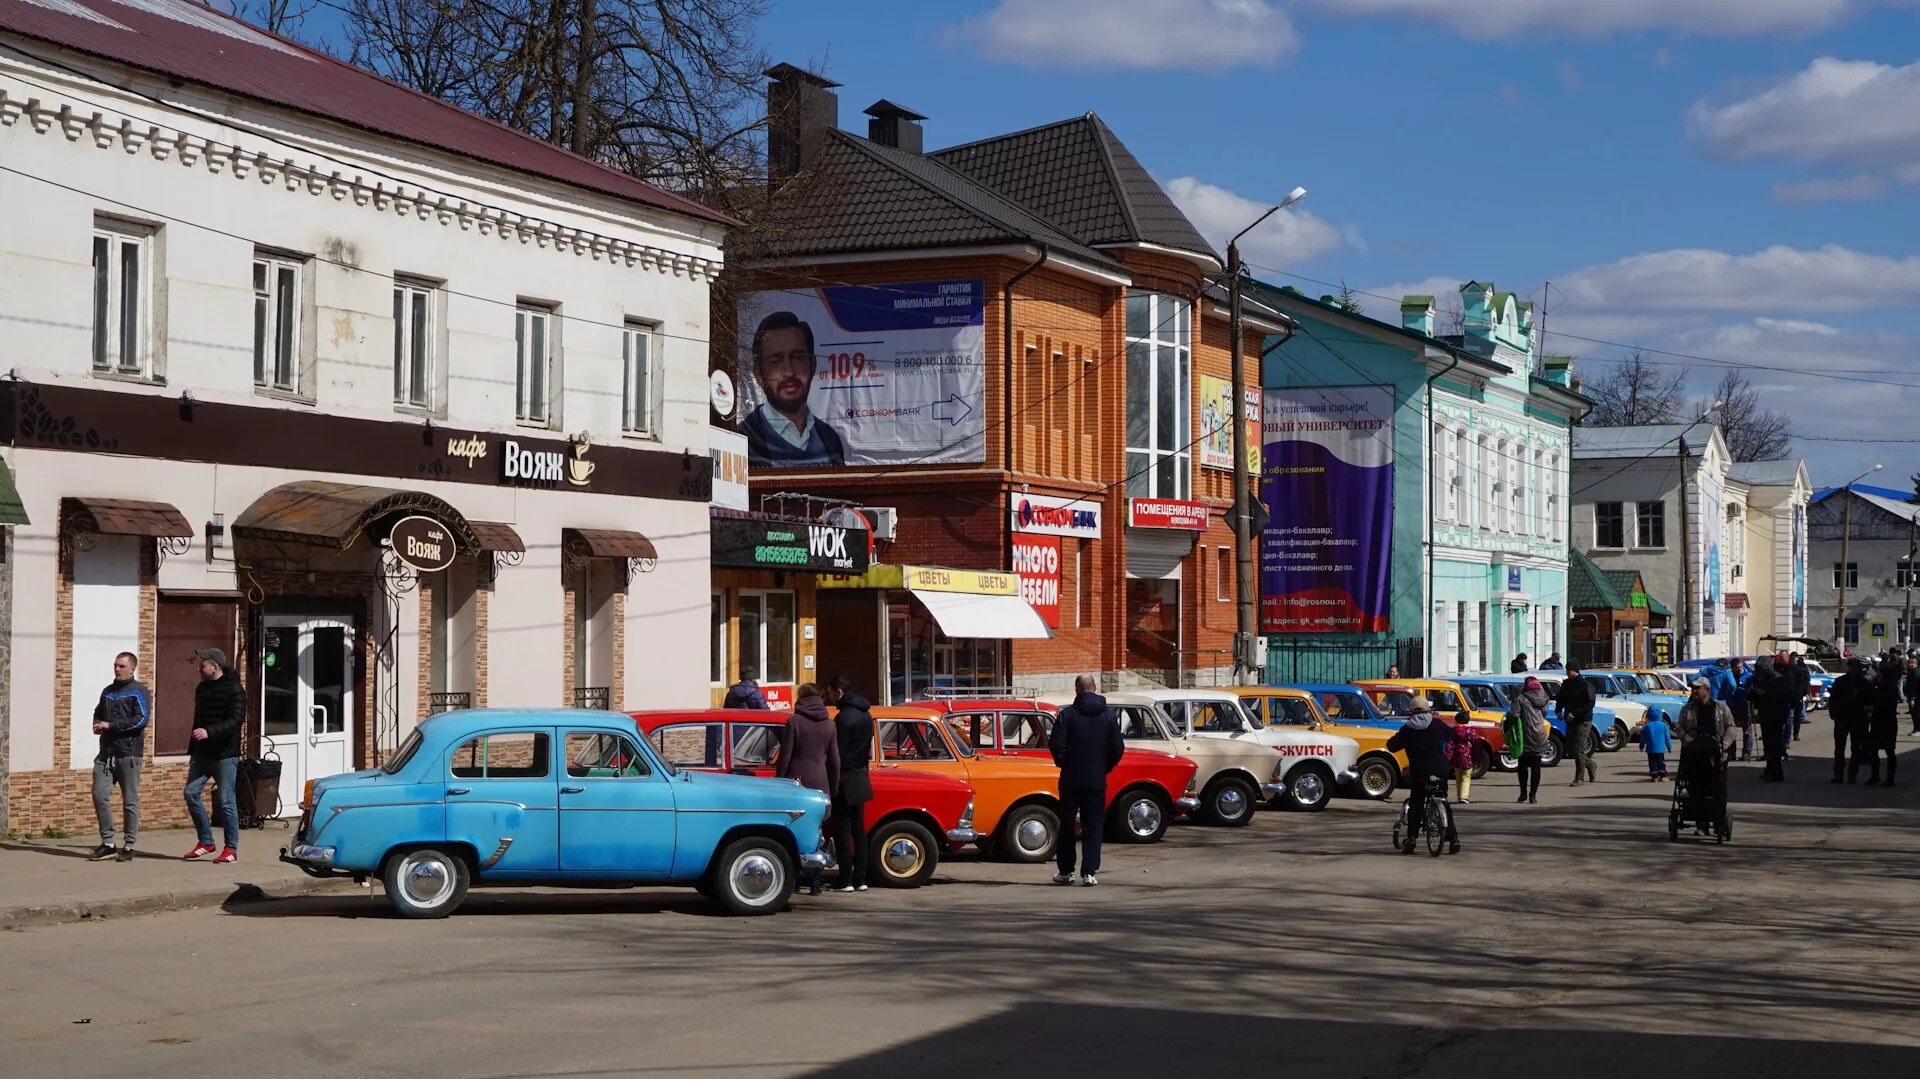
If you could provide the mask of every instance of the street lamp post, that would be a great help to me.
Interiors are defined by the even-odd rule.
[[[1841,545],[1841,557],[1837,574],[1838,600],[1835,627],[1839,645],[1843,656],[1852,654],[1845,639],[1845,620],[1850,552],[1851,515],[1852,503],[1851,486],[1882,468],[1882,464],[1876,464],[1842,486],[1843,502],[1843,515]]]
[[[1295,187],[1280,204],[1272,207],[1232,238],[1227,249],[1231,361],[1231,409],[1234,492],[1232,506],[1236,572],[1237,622],[1234,650],[1235,684],[1250,684],[1253,671],[1254,639],[1256,627],[1251,547],[1252,517],[1246,512],[1249,483],[1249,449],[1246,436],[1245,361],[1242,325],[1242,264],[1237,242],[1274,214],[1307,197],[1305,187]]]

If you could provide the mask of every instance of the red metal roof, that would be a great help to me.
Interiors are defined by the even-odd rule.
[[[726,224],[728,218],[691,200],[417,92],[206,7],[183,0],[0,0],[0,30],[328,119],[359,128],[665,210]]]

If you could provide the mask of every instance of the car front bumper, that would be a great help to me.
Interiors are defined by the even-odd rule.
[[[1189,814],[1197,810],[1201,803],[1197,796],[1187,795],[1176,799],[1175,806],[1180,813]]]
[[[945,833],[945,838],[950,842],[958,844],[976,843],[980,837],[978,832],[970,826],[963,826],[949,829]]]
[[[1262,798],[1271,799],[1279,796],[1285,792],[1286,788],[1285,783],[1275,782],[1263,783],[1260,790]]]
[[[833,867],[833,860],[829,852],[823,849],[807,853],[802,853],[799,857],[800,866],[805,869],[812,870],[818,869],[822,870]]]
[[[1336,778],[1336,783],[1342,785],[1348,785],[1357,782],[1359,778],[1359,773],[1357,769],[1350,769],[1339,774]]]
[[[309,875],[316,877],[341,876],[351,875],[346,871],[335,869],[333,863],[337,852],[336,848],[316,846],[302,843],[296,843],[290,847],[281,849],[279,860],[296,866]]]

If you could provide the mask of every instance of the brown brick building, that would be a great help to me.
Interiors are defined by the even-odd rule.
[[[756,442],[753,494],[799,491],[863,506],[876,525],[875,572],[853,581],[823,580],[816,594],[819,673],[848,672],[893,700],[944,684],[1065,688],[1076,671],[1202,683],[1230,678],[1235,613],[1230,534],[1231,457],[1223,457],[1230,357],[1220,258],[1096,114],[935,152],[922,152],[921,116],[885,100],[870,108],[869,138],[839,131],[834,84],[784,64],[770,73],[769,198],[743,211],[757,226],[731,243],[727,287],[717,290],[715,369],[729,371],[742,389],[738,410],[715,421],[744,429]],[[939,383],[913,376],[924,350],[899,351],[872,309],[943,305],[966,310],[974,330],[956,329]],[[763,346],[796,311],[809,325],[815,375],[800,391],[809,416],[791,425],[762,400],[787,366],[768,366]],[[953,577],[944,587],[997,591],[1010,570],[1038,619],[993,615],[1001,599],[943,600],[888,567],[923,566],[999,572]],[[1256,306],[1244,327],[1250,357],[1286,320]],[[913,428],[924,397],[941,428],[933,442]],[[956,621],[983,635],[965,638],[948,631]]]

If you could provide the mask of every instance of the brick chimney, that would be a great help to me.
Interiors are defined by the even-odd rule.
[[[769,188],[777,187],[810,167],[818,155],[828,133],[838,126],[838,98],[833,89],[841,84],[783,62],[762,73],[772,81],[767,88],[767,161]]]
[[[926,116],[882,98],[863,111],[869,117],[868,138],[875,143],[918,155],[923,150],[923,133],[920,123]]]

